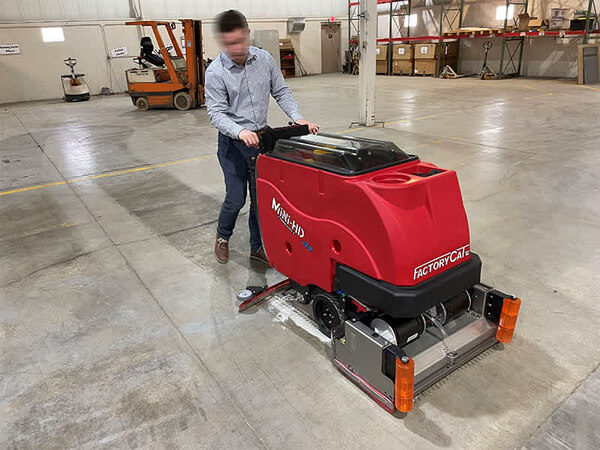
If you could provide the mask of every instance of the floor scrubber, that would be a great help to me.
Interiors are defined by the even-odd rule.
[[[74,67],[76,66],[77,62],[76,58],[69,57],[63,61],[70,69],[71,74],[65,75],[61,75],[61,81],[65,97],[64,97],[67,102],[80,101],[87,101],[90,97],[90,90],[84,79],[85,74],[81,74],[75,73]]]
[[[422,161],[415,155],[408,154],[391,142],[323,133],[309,136],[306,125],[273,129],[267,128],[262,137],[262,152],[250,166],[256,180],[251,195],[257,206],[265,250],[273,268],[290,278],[270,288],[254,286],[240,292],[241,311],[279,288],[295,288],[301,303],[312,305],[313,317],[322,332],[331,337],[333,364],[390,413],[411,411],[414,396],[498,342],[509,343],[512,338],[521,301],[480,282],[481,260],[470,248],[469,228],[456,173]]]

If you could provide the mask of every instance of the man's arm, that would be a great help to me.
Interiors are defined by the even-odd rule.
[[[315,134],[319,131],[319,127],[316,123],[311,123],[303,119],[298,107],[289,88],[286,85],[282,74],[273,57],[269,54],[268,56],[271,75],[271,93],[281,108],[288,116],[292,121],[300,125],[308,125],[310,133]]]
[[[240,133],[243,129],[243,127],[235,123],[228,117],[226,113],[228,109],[227,92],[223,81],[219,74],[209,70],[207,70],[205,77],[205,91],[207,111],[211,124],[224,134],[237,140]]]
[[[271,76],[271,93],[281,108],[294,123],[303,118],[290,90],[286,85],[282,74],[280,70],[272,56],[269,54],[267,55]]]

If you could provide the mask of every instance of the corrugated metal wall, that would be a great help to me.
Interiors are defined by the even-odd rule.
[[[166,19],[187,17],[202,19],[208,19],[227,9],[240,9],[248,18],[285,18],[293,16],[310,17],[347,16],[347,0],[205,0],[0,0],[0,22],[82,20],[101,20],[127,18],[134,16],[132,3],[140,6],[144,18],[157,18]]]
[[[126,18],[131,17],[129,2],[128,0],[0,0],[0,22],[17,22],[78,20],[85,19],[92,20],[105,19]]]

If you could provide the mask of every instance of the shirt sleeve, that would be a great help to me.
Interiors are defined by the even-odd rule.
[[[233,121],[226,113],[229,107],[228,105],[227,92],[223,81],[219,74],[212,71],[207,71],[205,75],[205,91],[207,111],[211,124],[224,134],[235,139],[238,139],[239,134],[244,128]]]
[[[280,107],[293,122],[300,120],[302,116],[290,90],[288,86],[285,84],[283,76],[280,70],[272,56],[268,54],[271,77],[271,94],[275,99]]]

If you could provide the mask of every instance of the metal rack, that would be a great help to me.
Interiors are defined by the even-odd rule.
[[[458,39],[495,37],[502,38],[502,43],[499,72],[500,77],[520,76],[521,72],[525,38],[552,37],[568,38],[583,37],[583,43],[587,43],[591,37],[600,37],[600,33],[596,0],[589,0],[584,30],[519,31],[509,31],[509,20],[513,21],[515,30],[518,24],[517,19],[519,14],[526,13],[528,6],[528,0],[506,0],[506,7],[508,12],[510,5],[514,5],[515,9],[512,19],[505,17],[502,32],[479,33],[475,35],[468,33],[449,36],[443,36],[445,26],[452,30],[457,24],[461,29],[463,20],[464,0],[452,0],[446,4],[442,4],[441,9],[439,36],[410,36],[410,26],[406,30],[406,36],[403,36],[401,28],[403,24],[401,17],[411,14],[411,1],[385,0],[378,0],[378,4],[390,3],[389,37],[377,39],[377,43],[393,45],[393,43],[426,41],[437,42],[449,41]],[[357,37],[359,33],[358,20],[358,11],[359,1],[349,1],[349,39],[350,49],[355,48],[359,42],[352,40],[353,32]],[[401,37],[391,37],[395,28]],[[441,45],[438,51],[438,61],[440,61]],[[393,3],[398,9],[394,9]]]
[[[448,31],[457,28],[462,28],[462,24],[464,7],[464,0],[451,0],[451,3],[443,3],[441,7],[439,35],[443,36],[445,27],[447,26]],[[441,67],[440,68],[442,49],[441,41],[438,47],[437,56],[436,73],[440,73]],[[457,66],[461,65],[460,64],[460,44],[457,50]],[[457,73],[460,67],[457,67]]]
[[[519,15],[527,13],[528,4],[528,0],[520,1],[510,0],[506,0],[506,13],[504,18],[503,35],[499,65],[498,77],[501,78],[512,76],[520,76],[522,64],[522,59],[525,40],[525,36],[507,36],[509,19],[508,18],[509,7],[514,5],[514,11],[512,20],[514,29],[518,29],[518,24],[517,19]],[[507,60],[504,56],[508,56]]]
[[[411,11],[411,0],[377,0],[377,4],[389,4],[389,38],[396,34],[406,38],[410,37],[410,26],[405,26],[405,18],[410,17]],[[349,23],[348,30],[349,54],[354,55],[357,50],[358,41],[352,38],[359,35],[359,1],[348,1],[348,19]],[[391,56],[393,42],[389,40],[384,41],[389,44],[388,53]],[[392,70],[392,59],[388,58],[388,75]]]

